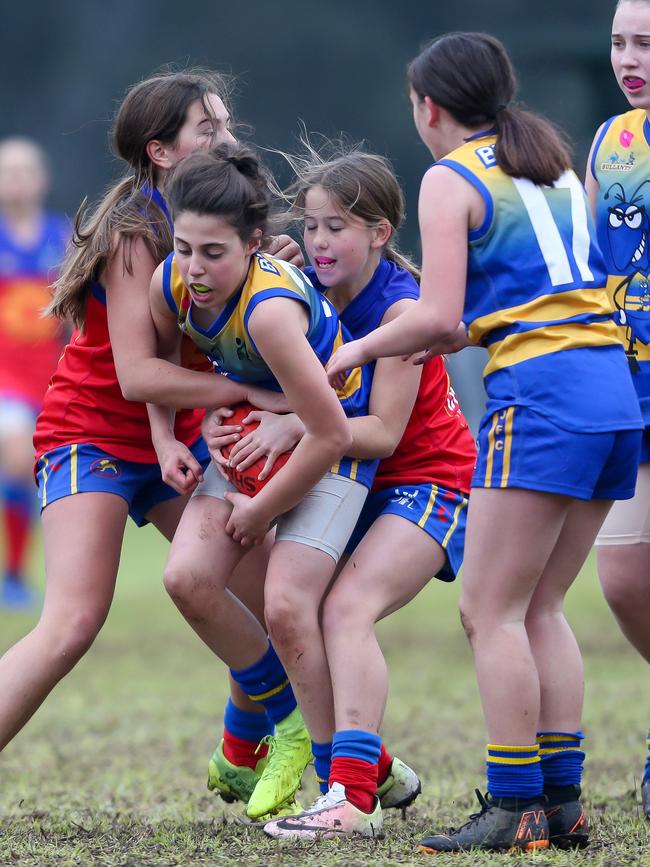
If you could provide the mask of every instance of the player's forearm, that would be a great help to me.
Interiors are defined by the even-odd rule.
[[[246,399],[247,393],[246,386],[214,373],[190,370],[159,358],[152,358],[130,365],[130,370],[120,372],[119,379],[123,395],[127,400],[145,402],[180,409],[202,408],[212,406],[225,406]]]
[[[175,438],[174,428],[175,412],[174,408],[159,406],[151,403],[147,403],[147,410],[151,432],[151,437],[153,445],[156,450],[166,442]]]
[[[352,446],[346,452],[346,456],[358,459],[373,459],[378,458],[382,459],[392,455],[400,439],[384,425],[384,423],[378,416],[371,415],[367,416],[347,419],[353,438]]]
[[[376,329],[363,338],[364,355],[371,359],[407,355],[427,349],[436,342],[446,340],[457,331],[458,323],[450,324],[439,318],[436,312],[428,306],[419,301],[390,322]]]
[[[346,427],[340,432],[334,432],[326,437],[316,436],[307,432],[300,441],[286,464],[255,497],[256,503],[269,521],[288,511],[300,502],[305,496],[320,480],[349,450],[351,439]]]

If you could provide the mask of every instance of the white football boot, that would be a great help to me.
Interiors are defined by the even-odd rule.
[[[264,831],[268,836],[278,839],[328,839],[344,836],[360,836],[379,839],[383,838],[383,820],[381,806],[377,798],[372,813],[364,813],[347,800],[344,785],[334,782],[328,792],[317,799],[311,807],[298,816],[288,816],[267,823],[264,827]]]

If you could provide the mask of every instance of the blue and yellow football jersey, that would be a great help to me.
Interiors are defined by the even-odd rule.
[[[246,279],[209,328],[204,329],[193,322],[191,297],[184,284],[172,253],[166,258],[163,269],[163,292],[168,305],[178,318],[179,327],[213,363],[217,371],[238,381],[250,383],[277,391],[282,389],[269,367],[259,353],[248,331],[248,321],[257,304],[274,297],[292,298],[307,308],[309,322],[306,338],[324,367],[336,349],[350,338],[344,330],[331,303],[318,292],[300,270],[269,255],[258,252],[252,256]],[[351,370],[345,384],[337,393],[347,417],[367,415],[372,373],[365,367]],[[331,470],[354,479],[367,486],[371,484],[378,461],[361,461],[345,458]]]
[[[614,117],[605,123],[593,148],[591,171],[599,186],[597,206],[597,222],[598,240],[606,262],[608,276],[607,287],[615,308],[615,318],[629,362],[646,426],[650,426],[650,213],[650,126],[644,110],[636,109]]]
[[[572,170],[564,173],[551,187],[536,185],[527,179],[509,177],[498,166],[494,155],[495,137],[489,134],[473,137],[438,163],[457,172],[475,187],[486,203],[483,225],[469,232],[467,286],[463,317],[471,340],[487,347],[489,358],[484,373],[489,413],[511,406],[525,406],[546,416],[565,429],[589,432],[642,428],[638,404],[613,317],[613,306],[605,288],[606,272],[598,246],[583,187]]]

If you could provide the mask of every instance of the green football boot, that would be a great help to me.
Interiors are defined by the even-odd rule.
[[[275,735],[270,735],[263,739],[262,743],[268,743],[269,749],[266,764],[248,802],[247,815],[252,819],[257,820],[269,814],[275,814],[281,806],[293,801],[295,793],[299,788],[305,767],[312,761],[311,740],[300,711],[296,708],[292,713],[276,725]]]
[[[207,786],[209,790],[213,791],[229,804],[239,800],[248,803],[268,761],[267,755],[257,762],[255,769],[245,766],[238,766],[231,763],[225,756],[223,750],[224,741],[222,739],[213,754],[209,762]]]

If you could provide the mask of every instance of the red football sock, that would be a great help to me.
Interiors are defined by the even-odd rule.
[[[21,504],[5,503],[4,513],[6,536],[6,570],[13,575],[20,575],[24,570],[25,561],[31,521],[31,515]]]
[[[268,749],[266,744],[261,745],[258,751],[258,742],[246,740],[235,736],[226,729],[224,729],[224,743],[223,750],[225,758],[233,764],[240,767],[245,766],[254,770],[258,762],[267,755]]]
[[[382,741],[380,756],[378,762],[378,785],[383,784],[390,773],[393,757],[386,748],[384,743]]]
[[[337,756],[332,761],[329,780],[330,788],[336,781],[345,787],[347,800],[360,810],[367,813],[373,812],[377,787],[377,777],[378,765],[370,763],[361,759]]]

